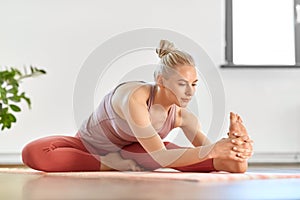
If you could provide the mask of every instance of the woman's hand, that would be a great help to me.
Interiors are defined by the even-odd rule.
[[[227,160],[229,159],[241,162],[243,162],[247,159],[249,158],[249,154],[251,154],[251,152],[249,152],[248,146],[244,146],[244,145],[240,139],[223,138],[214,144],[210,153],[212,158],[226,159]]]
[[[248,159],[253,155],[253,141],[247,136],[241,136],[234,139],[231,139],[232,143],[236,144],[233,148],[233,149],[237,154],[237,156],[241,158]]]

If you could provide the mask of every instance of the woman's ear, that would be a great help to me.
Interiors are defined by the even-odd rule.
[[[162,75],[158,75],[157,78],[157,80],[156,81],[158,86],[163,87],[164,87],[164,83]]]

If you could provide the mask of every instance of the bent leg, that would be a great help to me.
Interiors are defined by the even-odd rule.
[[[75,137],[67,136],[51,136],[36,140],[26,145],[22,151],[22,157],[24,164],[34,169],[49,172],[58,172],[81,171],[99,171],[101,163],[100,162],[100,156],[98,159],[96,156],[89,153],[82,143],[79,138]]]
[[[135,161],[142,167],[148,170],[154,170],[162,167],[143,149],[143,147],[138,143],[133,143],[135,144],[128,145],[122,148],[120,152],[121,156],[125,159],[131,159]],[[216,171],[216,170],[213,165],[213,159],[210,159],[191,165],[173,168],[180,171],[189,172],[207,172]],[[164,142],[165,145],[167,149],[175,149],[182,148],[170,142],[169,142]]]

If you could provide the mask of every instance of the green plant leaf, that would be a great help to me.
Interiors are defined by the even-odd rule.
[[[15,116],[14,115],[10,113],[9,115],[8,113],[8,117],[10,121],[10,122],[14,122],[15,123],[17,121]]]
[[[10,105],[9,105],[12,110],[16,112],[20,112],[21,110],[21,108],[19,106],[12,104]]]
[[[18,88],[17,87],[13,87],[7,91],[8,93],[17,94],[18,92]]]
[[[5,96],[5,98],[2,98],[2,102],[7,105],[8,104],[8,100]]]
[[[7,93],[6,88],[0,88],[0,99],[2,100],[6,99]]]
[[[20,96],[11,96],[13,97],[9,97],[8,99],[14,102],[20,102],[21,100]]]
[[[11,128],[12,124],[17,121],[16,117],[9,111],[17,112],[21,112],[21,107],[15,103],[20,103],[22,99],[27,103],[29,108],[31,108],[31,102],[30,98],[25,95],[25,92],[21,92],[19,95],[19,86],[22,80],[26,78],[38,76],[42,74],[46,74],[46,70],[35,68],[37,67],[29,66],[30,72],[24,66],[24,74],[16,68],[12,67],[8,68],[7,66],[4,70],[1,67],[0,74],[0,122],[1,130],[7,128],[7,129]],[[15,104],[11,104],[12,101]]]
[[[20,98],[24,99],[27,103],[29,108],[31,109],[31,101],[27,96],[26,98],[24,91],[20,96]]]

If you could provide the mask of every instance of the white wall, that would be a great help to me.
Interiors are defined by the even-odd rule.
[[[205,49],[217,66],[224,63],[224,6],[222,0],[195,0],[185,1],[181,0],[151,1],[130,0],[124,1],[97,1],[71,0],[53,1],[49,0],[41,1],[28,0],[28,1],[0,1],[0,22],[1,26],[0,43],[1,66],[13,66],[34,65],[46,69],[48,73],[46,76],[24,81],[22,87],[32,99],[32,110],[28,110],[24,103],[22,114],[18,114],[18,123],[10,130],[0,133],[0,162],[4,163],[13,162],[20,162],[19,154],[23,146],[28,142],[36,138],[55,134],[74,135],[77,128],[74,121],[73,112],[73,94],[76,78],[82,65],[92,51],[102,43],[117,34],[139,28],[152,27],[169,29],[185,35],[195,41]],[[255,142],[256,153],[267,153],[271,152],[292,153],[300,152],[300,126],[298,122],[300,118],[300,78],[299,80],[300,70],[241,70],[219,69],[223,79],[227,100],[227,110],[233,110],[241,114]],[[203,124],[205,130],[209,125],[209,120]]]
[[[228,69],[221,72],[223,76],[224,84],[226,88],[227,102],[228,107],[242,115],[249,130],[249,133],[255,142],[255,153],[253,161],[271,161],[273,162],[284,161],[290,162],[295,161],[299,162],[300,142],[300,125],[299,121],[300,117],[300,69],[265,69],[257,70],[253,69],[241,70]]]

